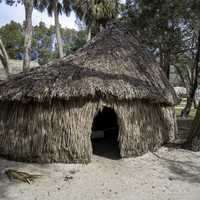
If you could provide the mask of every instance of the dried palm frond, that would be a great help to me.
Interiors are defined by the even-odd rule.
[[[31,174],[24,172],[18,171],[13,169],[9,169],[5,171],[5,173],[10,180],[15,179],[19,180],[20,181],[25,182],[29,184],[35,179],[39,177],[41,177],[41,175],[37,175]]]

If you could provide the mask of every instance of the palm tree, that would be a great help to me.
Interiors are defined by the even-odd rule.
[[[24,39],[24,56],[23,67],[23,71],[27,71],[30,67],[31,56],[31,52],[32,34],[32,17],[33,7],[34,3],[38,0],[6,0],[5,2],[9,5],[11,6],[15,4],[23,4],[25,9],[25,22]],[[0,1],[1,3],[2,1],[0,0]]]
[[[64,12],[67,16],[69,15],[71,11],[70,4],[71,1],[69,0],[62,0],[62,2],[61,2],[58,0],[38,0],[35,5],[35,8],[41,11],[41,12],[47,9],[49,16],[54,16],[55,24],[55,29],[57,42],[58,48],[59,57],[61,58],[64,56],[62,40],[60,28],[59,17],[59,15],[63,13]]]
[[[31,57],[31,53],[32,35],[32,20],[33,6],[34,0],[24,0],[23,3],[24,3],[25,11],[25,28],[24,35],[25,33],[24,44],[24,54],[23,67],[23,71],[27,71],[30,67]]]
[[[78,0],[73,0],[72,2],[73,8],[76,13],[77,17],[84,21],[87,27],[88,33],[88,40],[90,40],[92,36],[92,34],[94,35],[105,27],[108,21],[117,17],[120,11],[120,7],[121,5],[119,0],[108,0],[110,1],[104,0],[84,0],[86,1]]]

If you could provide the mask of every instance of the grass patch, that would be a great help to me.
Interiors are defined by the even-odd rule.
[[[187,99],[186,98],[182,98],[180,104],[175,107],[176,114],[177,118],[180,117],[181,113],[181,112],[184,108],[187,102]],[[191,120],[192,119],[193,120],[196,114],[197,109],[194,108],[194,105],[193,105],[189,114],[188,119]]]
[[[189,114],[188,119],[194,119],[194,118],[196,114],[196,112],[197,108],[196,110],[193,106]],[[175,106],[176,116],[179,117],[180,117],[181,113],[181,112],[184,107],[177,106],[176,108]]]

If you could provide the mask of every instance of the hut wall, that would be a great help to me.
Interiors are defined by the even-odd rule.
[[[139,101],[135,101],[134,106],[131,104],[118,105],[117,112],[119,117],[120,125],[120,132],[119,136],[121,156],[124,157],[129,157],[141,155],[149,151],[154,151],[158,149],[163,144],[171,141],[175,138],[175,134],[177,129],[176,126],[176,119],[175,115],[174,108],[168,107],[162,107],[158,105],[154,104],[149,104],[143,103]]]
[[[80,101],[67,102],[57,101],[45,104],[33,103],[28,104],[14,103],[0,103],[0,154],[12,159],[16,160],[34,162],[55,162],[78,163],[76,162],[86,163],[90,162],[92,154],[91,135],[91,129],[94,117],[97,112],[105,106],[113,107],[118,117],[119,133],[119,138],[120,152],[122,157],[128,157],[140,155],[148,151],[154,151],[164,143],[174,138],[174,134],[176,130],[175,116],[173,108],[160,106],[139,101],[134,101],[130,103],[126,102],[117,102],[119,103],[100,101],[84,103]]]
[[[68,103],[64,102],[53,102],[50,104],[18,104],[14,103],[13,105],[7,104],[1,104],[0,108],[1,112],[0,117],[0,154],[5,156],[10,159],[33,162],[47,163],[52,162],[72,162],[74,163],[79,162],[86,163],[90,161],[92,149],[90,139],[93,113],[94,105],[91,103],[84,104],[73,102]]]

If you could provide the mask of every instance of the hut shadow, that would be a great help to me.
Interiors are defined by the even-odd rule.
[[[100,139],[93,139],[92,141],[93,151],[93,155],[113,160],[119,160],[120,158],[120,154],[118,144],[114,144],[110,142],[108,141],[110,140]]]
[[[168,178],[171,180],[177,180],[186,182],[191,183],[196,183],[200,184],[200,165],[198,165],[198,163],[193,162],[190,160],[189,159],[185,161],[175,160],[170,159],[159,155],[155,153],[153,153],[156,157],[162,161],[163,166],[168,168],[169,170],[173,175],[173,176]],[[195,159],[200,159],[200,157],[195,155]],[[191,156],[189,157],[194,157],[191,153]]]
[[[93,154],[97,155],[98,156],[114,160],[116,160],[120,159],[120,152],[118,139],[119,133],[118,117],[114,109],[107,107],[103,107],[102,111],[98,111],[93,120],[92,129],[91,140],[92,144]]]

